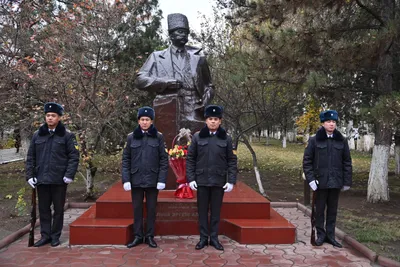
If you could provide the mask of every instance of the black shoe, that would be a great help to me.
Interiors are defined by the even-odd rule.
[[[316,241],[315,242],[316,246],[322,246],[323,244],[326,240],[326,238],[324,237],[318,237]]]
[[[211,239],[210,242],[210,246],[213,246],[215,249],[223,251],[224,249],[220,242],[219,243],[218,239]]]
[[[343,247],[342,244],[341,244],[338,242],[333,238],[327,238],[327,243],[331,244],[336,247],[341,248]]]
[[[51,246],[54,247],[55,247],[60,245],[60,243],[59,239],[55,239],[57,240],[52,240],[51,242]]]
[[[139,237],[135,237],[133,241],[132,242],[127,244],[127,248],[131,248],[143,243],[143,238]]]
[[[195,249],[198,250],[202,249],[206,246],[208,245],[208,240],[206,239],[200,239],[200,240],[196,245]]]
[[[34,242],[34,247],[40,247],[47,244],[51,242],[51,239],[49,239],[41,238],[40,240],[35,243]]]
[[[153,237],[146,237],[145,239],[145,243],[149,245],[149,247],[154,248],[158,247],[157,246],[157,243],[155,242]]]

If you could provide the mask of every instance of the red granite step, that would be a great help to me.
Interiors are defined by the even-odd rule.
[[[293,243],[295,239],[295,227],[270,208],[270,202],[259,194],[243,183],[239,182],[232,192],[224,195],[221,217],[220,233],[228,236],[240,242],[249,244],[264,243],[282,244]],[[133,213],[130,193],[124,191],[120,183],[117,183],[97,200],[96,204],[70,225],[70,245],[87,244],[126,244],[133,239],[132,229],[133,219]],[[198,235],[197,212],[196,199],[178,199],[173,196],[174,191],[161,191],[158,198],[156,223],[155,227],[156,235]]]
[[[104,244],[127,244],[132,237],[132,229],[133,219],[103,219],[95,218],[96,209],[96,205],[94,205],[90,208],[76,220],[70,224],[70,245],[82,245],[91,244],[95,245]]]
[[[233,239],[242,244],[291,244],[295,242],[296,231],[296,227],[284,218],[278,213],[275,210],[271,209],[271,215],[270,219],[228,219],[224,220],[221,227],[223,234]]]
[[[220,229],[220,233],[229,237],[243,244],[290,244],[295,242],[295,227],[272,209],[270,219],[227,219],[221,221]],[[133,239],[132,229],[132,219],[94,219],[95,206],[93,206],[78,219],[70,225],[70,245],[94,244],[98,245],[113,244],[125,245]],[[166,220],[157,220],[155,228],[156,235],[199,235],[197,220],[184,220],[180,221]]]
[[[223,203],[221,214],[221,219],[269,219],[270,202],[245,184],[239,181],[232,191],[224,195]],[[97,207],[96,214],[96,218],[133,218],[133,213],[130,192],[125,192],[122,187],[121,183],[116,183],[96,201]],[[158,219],[175,220],[197,220],[197,216],[196,191],[194,199],[181,199],[174,197],[174,190],[165,190],[160,192],[158,197],[157,212]]]

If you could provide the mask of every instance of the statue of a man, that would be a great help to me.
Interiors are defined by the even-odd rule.
[[[138,73],[136,82],[137,88],[151,92],[156,92],[157,95],[154,101],[154,106],[162,105],[172,98],[177,99],[178,127],[181,128],[186,127],[195,130],[199,130],[204,123],[204,107],[209,104],[214,94],[210,73],[206,59],[201,49],[185,45],[188,41],[189,29],[189,25],[187,17],[182,14],[169,14],[167,19],[170,39],[172,44],[165,50],[153,52]]]

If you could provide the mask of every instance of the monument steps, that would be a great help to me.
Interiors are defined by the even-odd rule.
[[[126,240],[130,240],[132,235],[132,219],[111,218],[96,218],[96,203],[86,211],[76,220],[70,225],[70,244],[77,245],[84,245],[91,244],[95,245],[110,244],[114,245],[125,244]]]
[[[289,222],[272,209],[270,219],[224,219],[221,226],[221,233],[242,244],[290,244],[294,243],[294,238],[296,227]]]
[[[295,242],[295,227],[270,207],[270,202],[242,182],[238,182],[233,191],[225,194],[221,214],[220,233],[225,235],[241,243],[250,244],[286,244]],[[133,239],[132,227],[133,223],[133,213],[130,192],[125,192],[119,182],[118,182],[99,198],[94,205],[70,225],[70,245],[97,244],[126,244]],[[158,198],[157,215],[155,229],[156,235],[198,235],[196,195],[194,199],[175,199],[173,190],[160,191]],[[144,214],[146,209],[144,204]]]

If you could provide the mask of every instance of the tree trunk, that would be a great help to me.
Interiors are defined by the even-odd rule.
[[[91,169],[90,168],[86,168],[86,178],[85,176],[86,184],[86,199],[91,198],[93,197],[93,193],[94,181],[93,177],[91,173]]]
[[[307,147],[310,136],[309,132],[307,131],[303,136],[303,142],[305,146],[306,147]]]
[[[80,146],[81,155],[86,171],[86,176],[84,177],[86,184],[86,190],[85,199],[83,200],[93,199],[94,197],[94,190],[93,192],[94,184],[94,179],[97,169],[94,165],[92,160],[92,156],[88,148],[87,143],[87,136],[85,131],[83,131],[83,132],[79,134],[80,143],[81,147]]]
[[[259,170],[258,169],[257,158],[256,154],[251,145],[246,137],[246,136],[243,135],[243,140],[246,146],[249,150],[252,156],[253,162],[253,167],[255,172],[256,178],[257,183],[259,188],[260,193],[265,197],[267,197],[267,196],[263,187]]]
[[[353,129],[353,121],[351,120],[349,120],[347,124],[346,131],[346,136],[348,140],[350,139]]]
[[[281,134],[283,134],[282,141],[282,147],[285,148],[287,147],[287,130],[285,129],[283,129],[283,133]]]
[[[269,137],[270,131],[269,133],[269,128],[267,128],[266,141],[266,146],[269,146]]]
[[[370,169],[368,184],[367,201],[373,203],[381,202],[390,200],[389,194],[388,179],[388,162],[390,154],[391,130],[388,126],[381,122],[376,124],[376,133],[375,144],[373,148],[373,152]]]
[[[388,162],[390,154],[390,148],[392,136],[392,130],[389,123],[385,122],[387,116],[393,116],[390,114],[382,114],[375,123],[375,140],[372,157],[368,184],[367,201],[373,203],[390,200],[389,194],[388,175]],[[378,63],[377,87],[382,97],[392,93],[393,85],[393,56],[391,52],[392,51],[393,37],[386,34],[388,36],[381,36],[382,40],[380,45]],[[382,0],[380,3],[380,15],[386,31],[388,31],[392,20],[394,18],[392,10],[394,9],[394,1],[390,0]]]
[[[395,134],[395,146],[394,150],[395,156],[395,173],[396,175],[400,175],[400,130],[397,130]]]

